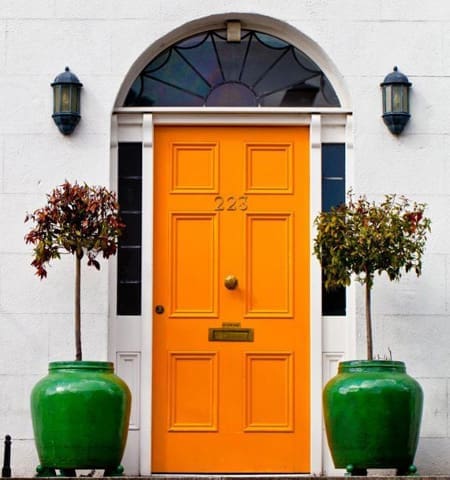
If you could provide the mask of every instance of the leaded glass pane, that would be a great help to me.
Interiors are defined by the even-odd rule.
[[[161,82],[188,92],[194,95],[197,95],[203,97],[209,92],[209,86],[203,77],[186,60],[175,48],[171,53],[166,62],[159,68],[145,74],[146,78],[154,79]]]
[[[219,61],[222,68],[223,76],[223,81],[240,81],[250,39],[250,33],[243,31],[241,39],[241,42],[227,42],[225,32],[218,32],[212,35],[215,45]]]
[[[151,106],[155,105],[160,106],[202,106],[204,102],[203,97],[194,94],[159,81],[143,77],[138,77],[129,92],[124,106]]]
[[[275,106],[332,107],[341,105],[330,83],[318,66],[307,56],[281,39],[259,32],[242,30],[241,42],[227,42],[225,30],[218,30],[204,33],[187,38],[166,49],[147,65],[134,82],[126,98],[125,106]]]
[[[213,89],[206,100],[206,106],[240,106],[244,105],[249,106],[258,106],[257,99],[253,91],[252,91],[245,85],[241,83],[231,82],[224,83]]]
[[[241,78],[242,82],[247,84],[254,89],[260,81],[264,80],[265,76],[276,67],[278,68],[277,64],[283,57],[288,52],[288,48],[276,48],[270,47],[265,43],[261,42],[259,38],[253,34],[250,44],[248,53],[245,64],[243,73]]]
[[[280,58],[277,64],[267,72],[265,76],[255,85],[255,90],[261,95],[262,95],[283,89],[297,88],[298,89],[308,85],[311,80],[319,76],[319,74],[315,71],[305,70],[296,60],[291,49]],[[316,94],[318,89],[316,87]]]
[[[186,59],[193,67],[209,86],[214,85],[223,81],[223,78],[215,49],[211,36],[202,35],[203,39],[193,45],[187,46],[181,46],[177,49],[178,53]]]
[[[319,107],[325,107],[340,106],[339,100],[332,86],[327,77],[323,76],[320,79],[320,89],[314,101],[314,106]]]
[[[254,32],[255,37],[262,43],[271,48],[283,49],[290,46],[289,45],[289,44],[282,40],[276,37],[266,34],[259,32]]]

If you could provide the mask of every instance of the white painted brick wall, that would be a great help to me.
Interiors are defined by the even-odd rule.
[[[15,475],[31,475],[37,460],[34,452],[28,406],[28,393],[38,377],[45,372],[49,360],[72,358],[72,263],[68,259],[54,264],[47,280],[39,282],[29,265],[31,251],[23,242],[25,212],[42,206],[45,194],[65,179],[109,184],[110,116],[119,88],[134,62],[153,42],[187,22],[210,15],[228,12],[256,13],[286,22],[314,40],[337,66],[351,95],[354,114],[355,190],[379,198],[383,193],[399,192],[428,203],[433,226],[421,279],[406,277],[397,285],[378,278],[374,293],[375,341],[382,355],[390,347],[395,357],[406,360],[409,372],[419,378],[426,392],[426,410],[417,460],[422,474],[450,473],[449,385],[450,361],[447,344],[450,337],[450,224],[447,219],[450,211],[450,4],[447,0],[286,0],[281,4],[274,0],[217,0],[206,2],[171,0],[34,0],[0,0],[0,429],[0,435],[13,434],[13,466]],[[105,359],[107,355],[108,267],[104,264],[101,273],[83,270],[83,323],[86,358]],[[413,83],[411,102],[412,118],[403,135],[397,138],[389,134],[380,118],[381,104],[379,84],[395,64]],[[82,120],[73,136],[62,137],[53,123],[51,82],[68,64],[83,82]],[[363,351],[361,288],[357,290],[359,351]]]

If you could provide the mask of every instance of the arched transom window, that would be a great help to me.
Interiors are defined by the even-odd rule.
[[[297,48],[274,36],[252,30],[242,30],[233,38],[227,37],[227,30],[215,30],[195,35],[181,41],[164,50],[145,67],[134,81],[127,95],[124,106],[202,106],[213,107],[217,106],[274,107],[339,107],[340,103],[334,90],[324,73],[311,59]]]

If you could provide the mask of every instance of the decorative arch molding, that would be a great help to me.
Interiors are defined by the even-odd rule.
[[[168,33],[156,41],[145,50],[133,64],[123,81],[115,102],[115,108],[123,107],[128,93],[135,79],[147,65],[153,59],[168,47],[190,36],[214,29],[225,29],[227,21],[239,20],[243,29],[259,31],[278,38],[290,44],[305,54],[318,65],[333,87],[338,98],[342,108],[348,110],[350,106],[350,98],[342,76],[332,61],[320,46],[314,41],[291,25],[271,17],[255,14],[233,12],[231,13],[214,15],[194,20],[183,25]]]

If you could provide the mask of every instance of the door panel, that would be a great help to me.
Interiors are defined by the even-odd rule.
[[[293,300],[292,296],[293,284],[293,272],[291,260],[293,256],[293,243],[292,214],[248,214],[246,229],[247,238],[245,255],[246,263],[246,317],[262,317],[266,318],[293,317]]]
[[[246,383],[245,394],[245,432],[292,432],[294,428],[293,421],[294,417],[293,355],[289,353],[246,353],[246,370],[245,379]]]
[[[155,305],[164,306],[154,317],[153,373],[152,468],[154,472],[169,473],[309,472],[310,444],[309,400],[310,396],[309,339],[309,132],[305,127],[162,127],[155,127],[154,143],[155,161],[154,287]],[[224,282],[229,275],[237,278],[237,284]]]
[[[217,431],[218,405],[217,382],[217,355],[212,353],[198,353],[170,352],[168,384],[170,389],[169,394],[169,431],[174,432],[195,432]]]
[[[170,287],[170,313],[172,318],[177,317],[218,317],[218,280],[217,276],[218,242],[218,220],[217,215],[185,213],[171,213],[171,220],[169,233],[171,265],[169,283]],[[193,288],[185,288],[189,285]]]

